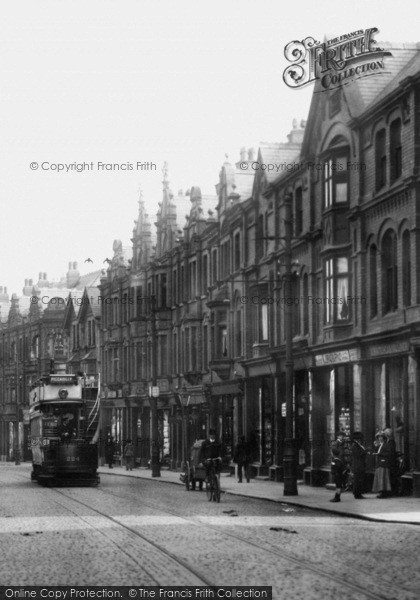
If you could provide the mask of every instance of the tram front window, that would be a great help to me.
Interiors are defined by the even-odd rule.
[[[65,442],[69,442],[73,439],[77,438],[78,432],[78,427],[77,410],[63,407],[59,419],[59,432],[61,439]]]

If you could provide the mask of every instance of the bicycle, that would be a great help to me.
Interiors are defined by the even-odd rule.
[[[206,461],[207,473],[205,483],[206,481],[206,493],[208,501],[220,502],[220,494],[221,496],[219,475],[216,467],[220,461],[217,459],[207,459]]]

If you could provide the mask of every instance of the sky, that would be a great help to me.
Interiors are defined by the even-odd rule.
[[[395,1],[339,3],[325,0],[285,3],[277,1],[232,0],[201,2],[186,0],[71,0],[21,0],[2,6],[0,24],[1,65],[0,70],[0,286],[7,286],[8,292],[21,294],[25,278],[37,281],[39,272],[46,272],[49,279],[58,279],[66,273],[69,262],[78,262],[82,274],[106,267],[104,259],[111,256],[115,238],[129,246],[137,213],[140,188],[153,224],[162,194],[162,167],[167,160],[170,186],[174,193],[199,185],[204,194],[213,194],[226,153],[232,163],[238,160],[241,146],[258,148],[259,141],[286,142],[293,119],[306,120],[314,85],[290,90],[281,77],[287,64],[283,51],[288,42],[312,36],[319,40],[370,27],[378,27],[377,40],[404,43],[419,41],[418,26],[420,7],[415,0],[404,2],[404,11],[397,11]],[[85,164],[91,169],[58,171],[55,165]],[[132,165],[132,170],[108,170],[97,163]],[[155,163],[156,170],[137,169],[137,163]]]

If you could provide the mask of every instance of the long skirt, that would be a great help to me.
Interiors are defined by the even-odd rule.
[[[377,467],[375,470],[374,479],[372,488],[372,492],[391,491],[390,472],[388,468],[384,467]]]

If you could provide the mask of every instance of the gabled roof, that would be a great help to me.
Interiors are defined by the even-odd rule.
[[[403,77],[401,74],[404,69],[419,53],[419,49],[416,44],[404,44],[398,47],[396,45],[379,43],[378,45],[388,51],[391,52],[392,56],[384,56],[385,69],[382,71],[374,71],[375,75],[360,78],[353,81],[357,86],[363,104],[360,108],[362,113],[370,104],[375,102],[379,95],[381,99],[390,92],[393,88],[397,87],[399,82]]]
[[[289,164],[299,158],[301,144],[281,143],[277,143],[261,142],[259,148],[261,163],[267,165],[277,165],[274,169],[270,170],[266,169],[264,172],[268,183],[270,183],[279,177],[282,172],[287,172],[286,168],[282,169],[282,163]],[[277,171],[277,166],[281,168]]]
[[[366,111],[370,110],[390,95],[396,90],[400,88],[401,81],[409,77],[412,77],[420,73],[420,44],[415,47],[410,49],[404,48],[397,49],[393,48],[390,50],[393,55],[393,59],[392,64],[390,58],[386,63],[388,69],[388,61],[390,64],[390,72],[393,76],[390,80],[388,79],[385,86],[380,89],[379,92],[374,95],[366,106]]]
[[[323,108],[328,102],[334,92],[341,89],[350,119],[359,118],[374,105],[381,101],[398,86],[400,81],[410,73],[415,71],[420,50],[416,44],[406,44],[400,45],[378,42],[378,46],[391,53],[391,56],[383,55],[385,69],[377,70],[367,76],[356,77],[352,79],[345,80],[346,84],[326,91],[321,84],[321,80],[316,80],[312,96],[302,149],[305,153],[319,139],[321,123],[324,119]]]

